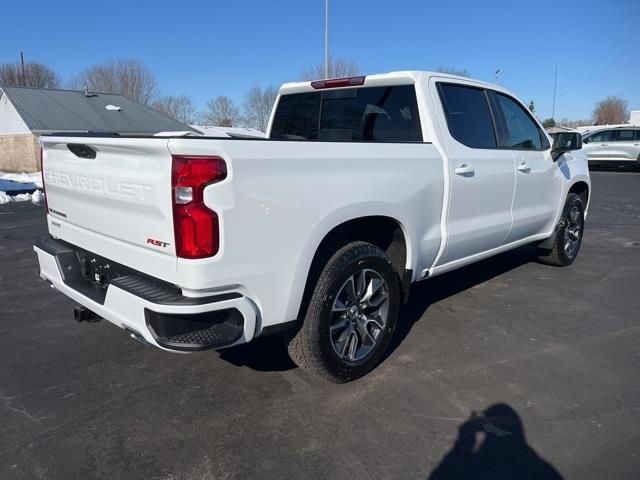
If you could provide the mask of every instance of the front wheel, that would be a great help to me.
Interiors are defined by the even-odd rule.
[[[320,377],[335,383],[345,383],[366,374],[375,367],[384,353],[394,332],[400,306],[400,289],[398,276],[385,254],[380,248],[366,242],[352,242],[336,251],[327,262],[320,275],[314,289],[300,328],[290,341],[288,348],[291,357],[297,365]]]
[[[546,248],[539,248],[537,253],[539,261],[542,263],[555,266],[567,266],[573,263],[577,255],[581,245],[584,227],[584,205],[580,196],[574,193],[570,193],[567,198],[559,223],[554,233],[554,240],[553,245],[550,249]]]

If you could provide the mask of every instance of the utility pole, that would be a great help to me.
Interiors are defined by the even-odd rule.
[[[557,72],[558,68],[556,64],[555,68],[554,83],[553,100],[552,113],[552,117],[555,121],[555,108],[556,100],[557,80]]]
[[[329,0],[325,0],[325,24],[324,47],[324,75],[325,79],[329,77],[329,68],[328,35],[328,25],[329,21],[328,17],[329,13]]]
[[[24,56],[23,51],[20,51],[21,67],[21,82],[23,87],[26,86],[25,67],[24,60]]]

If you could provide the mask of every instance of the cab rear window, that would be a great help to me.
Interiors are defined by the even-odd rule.
[[[280,98],[276,111],[271,132],[271,138],[308,141],[381,142],[419,142],[423,141],[414,85],[352,88],[284,95]]]

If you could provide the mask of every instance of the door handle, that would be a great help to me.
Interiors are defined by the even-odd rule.
[[[525,162],[522,162],[522,163],[518,165],[517,170],[524,173],[529,173],[531,170],[530,166]]]
[[[454,169],[455,174],[463,176],[470,175],[474,174],[474,168],[471,166],[467,164],[462,164]]]
[[[608,143],[602,143],[599,145],[604,146],[608,146]]]

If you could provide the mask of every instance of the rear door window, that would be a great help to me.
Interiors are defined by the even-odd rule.
[[[625,142],[626,141],[633,141],[634,139],[634,130],[617,130],[613,139],[615,141]]]
[[[448,127],[452,137],[468,147],[485,149],[496,148],[497,144],[493,122],[486,95],[483,89],[457,84],[446,84],[440,83],[438,89],[445,113]]]
[[[419,118],[415,89],[413,85],[353,88],[284,95],[279,100],[270,137],[295,140],[360,142],[419,142],[423,140]]]

